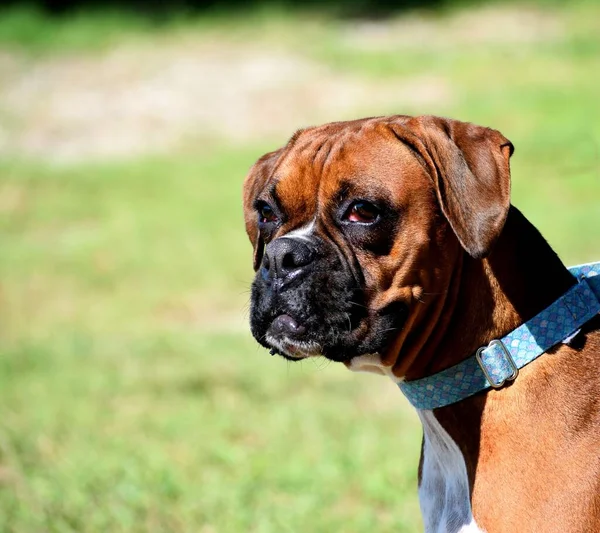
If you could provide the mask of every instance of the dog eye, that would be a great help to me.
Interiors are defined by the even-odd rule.
[[[347,221],[362,223],[373,223],[380,217],[380,211],[376,206],[369,202],[361,200],[353,203],[347,211],[344,217]]]
[[[262,223],[277,222],[277,217],[275,213],[271,207],[267,203],[261,202],[257,207],[259,215],[259,222]]]

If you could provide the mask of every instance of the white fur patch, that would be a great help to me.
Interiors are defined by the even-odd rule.
[[[295,239],[307,241],[312,242],[311,234],[312,234],[315,228],[316,222],[316,217],[311,222],[306,225],[282,235],[282,237]]]
[[[350,370],[357,372],[370,372],[387,376],[395,382],[398,383],[404,380],[404,378],[398,378],[393,374],[391,366],[387,366],[382,363],[380,355],[376,353],[371,354],[366,354],[354,357],[347,362],[346,365]]]
[[[419,488],[419,499],[426,533],[484,533],[477,525],[474,520],[470,500],[470,494],[466,466],[462,453],[456,444],[434,416],[432,410],[417,410],[424,429],[424,438],[423,459],[421,481]]]

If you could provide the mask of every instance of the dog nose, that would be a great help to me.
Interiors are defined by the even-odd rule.
[[[282,279],[298,274],[307,266],[313,262],[315,254],[313,249],[308,244],[293,238],[280,237],[268,244],[265,250],[265,259],[263,266],[267,271],[270,277],[276,277]]]

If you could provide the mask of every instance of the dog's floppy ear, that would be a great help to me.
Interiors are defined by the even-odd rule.
[[[465,250],[474,258],[482,258],[489,254],[504,225],[510,205],[510,176],[509,159],[514,150],[512,143],[498,131],[468,123],[436,117],[417,117],[406,122],[403,126],[409,128],[423,144],[426,151],[424,158],[431,169],[441,209]]]
[[[258,217],[254,207],[254,203],[258,195],[264,188],[273,171],[282,150],[278,150],[266,154],[259,159],[252,167],[244,180],[243,189],[243,199],[244,215],[246,231],[254,248],[253,261],[253,267],[255,271],[259,268],[264,252],[264,242],[260,234],[258,226]]]

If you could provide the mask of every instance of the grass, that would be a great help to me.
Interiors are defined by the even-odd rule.
[[[285,139],[261,139],[251,146],[220,144],[133,159],[59,165],[7,156],[0,165],[0,532],[201,532],[419,532],[416,474],[420,440],[417,418],[391,383],[373,376],[351,374],[341,367],[315,360],[291,366],[257,348],[246,329],[247,288],[251,278],[250,250],[242,228],[239,185],[255,157]],[[341,22],[322,25],[300,18],[293,33],[287,22],[273,18],[267,35],[238,21],[236,34],[224,37],[216,24],[210,39],[236,40],[245,34],[295,50],[299,39],[312,36],[300,52],[338,72],[376,79],[437,75],[452,88],[452,96],[430,109],[374,108],[373,112],[434,112],[498,127],[515,143],[513,198],[568,263],[599,259],[600,197],[600,46],[597,38],[600,13],[592,3],[572,3],[568,8],[552,6],[564,29],[551,39],[524,43],[502,42],[472,46],[456,41],[400,50],[357,50]],[[53,57],[73,50],[65,43],[43,52]],[[32,51],[22,33],[9,46]]]
[[[395,397],[382,409],[361,384],[358,389],[336,372],[302,372],[299,380],[278,361],[261,358],[249,340],[239,335],[205,334],[200,336],[164,333],[147,337],[124,336],[103,342],[77,335],[49,348],[43,344],[22,346],[5,360],[7,383],[3,388],[3,402],[11,407],[3,416],[2,452],[11,469],[4,473],[6,488],[2,496],[3,530],[14,531],[298,531],[313,515],[311,531],[343,530],[350,510],[358,531],[379,525],[406,532],[417,511],[413,498],[402,498],[412,492],[418,435],[402,433],[403,411],[394,409]],[[413,448],[409,461],[390,454],[380,470],[379,446]],[[268,379],[259,379],[256,367],[257,358]],[[368,411],[379,408],[382,413],[374,420]],[[339,416],[350,408],[355,416]]]

